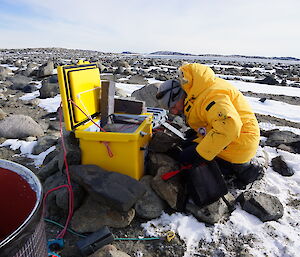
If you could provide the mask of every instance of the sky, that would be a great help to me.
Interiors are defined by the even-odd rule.
[[[284,177],[276,172],[269,166],[265,175],[259,185],[255,185],[255,190],[273,195],[279,198],[284,207],[284,216],[277,221],[262,222],[256,217],[246,212],[237,204],[236,209],[232,212],[228,220],[218,223],[213,226],[207,226],[203,223],[198,221],[191,215],[179,213],[168,214],[164,213],[158,218],[142,224],[141,231],[147,236],[164,236],[167,231],[175,231],[176,237],[185,242],[186,247],[184,257],[191,257],[204,252],[212,249],[212,245],[216,245],[215,249],[222,250],[225,256],[233,256],[236,254],[231,249],[234,242],[239,243],[245,248],[254,256],[261,257],[268,256],[272,257],[283,256],[299,256],[300,246],[300,231],[299,220],[300,212],[299,205],[292,205],[292,201],[299,202],[300,186],[300,155],[291,153],[267,146],[263,146],[270,160],[277,156],[282,155],[288,166],[294,168],[295,174],[291,177]],[[298,105],[289,105],[279,101],[275,101],[267,99],[264,103],[260,102],[258,98],[251,97],[247,97],[252,107],[256,113],[267,114],[300,123],[299,115],[300,109]],[[37,141],[29,142],[16,139],[7,139],[0,147],[9,147],[14,150],[19,149],[21,154],[33,160],[33,163],[38,167],[42,164],[44,159],[47,154],[55,149],[54,146],[39,155],[33,155],[32,150]],[[291,95],[300,96],[300,88],[293,88],[251,83],[252,82],[235,81],[235,86],[242,91],[249,91],[259,93],[262,89],[266,93],[273,94],[276,87],[276,93],[289,96]],[[40,106],[50,112],[56,112],[60,102],[59,95],[53,98],[40,99]],[[259,125],[265,130],[277,128],[281,130],[289,130],[300,135],[300,129],[289,127],[282,127],[269,123],[260,123]],[[134,85],[122,83],[116,83],[116,87],[122,89],[129,94],[140,88],[144,85]],[[38,92],[24,94],[20,99],[27,100],[35,98],[39,96]],[[136,254],[136,256],[144,256],[141,249]],[[201,249],[199,250],[198,245],[201,241]],[[260,140],[265,140],[262,136]]]
[[[116,52],[129,51],[141,53],[147,53],[164,50],[196,54],[221,54],[228,55],[232,54],[270,56],[288,56],[300,58],[300,35],[298,31],[300,24],[300,0],[250,0],[212,0],[208,1],[200,0],[181,1],[177,0],[126,0],[111,0],[107,1],[99,0],[59,0],[0,0],[0,48],[58,47],[95,50],[106,52]]]

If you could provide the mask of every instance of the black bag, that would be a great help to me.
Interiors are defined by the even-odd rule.
[[[226,184],[219,167],[215,161],[211,161],[206,163],[202,163],[194,167],[186,173],[186,184],[187,192],[197,206],[203,207],[212,203],[216,201],[223,196],[228,193],[228,190]]]

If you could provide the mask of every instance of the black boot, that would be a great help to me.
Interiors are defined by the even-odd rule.
[[[248,165],[250,166],[243,170],[238,170],[236,175],[237,179],[236,184],[239,189],[244,189],[248,184],[253,182],[262,178],[264,174],[263,169],[263,167],[252,163],[251,163]]]

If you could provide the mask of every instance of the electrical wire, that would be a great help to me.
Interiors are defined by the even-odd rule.
[[[60,103],[59,113],[60,123],[60,133],[63,150],[65,168],[66,173],[68,186],[69,196],[69,207],[68,216],[65,225],[64,229],[61,232],[57,237],[58,238],[63,238],[65,234],[70,221],[73,215],[74,201],[74,195],[72,186],[71,181],[68,163],[67,162],[67,154],[66,156],[67,151],[65,145],[63,136],[62,123],[62,103]]]
[[[64,228],[64,226],[59,223],[54,221],[47,218],[44,218],[44,222],[45,221],[49,223],[51,223],[59,227]],[[79,237],[86,238],[86,236],[78,233],[73,230],[69,228],[67,228],[67,231]]]
[[[104,129],[95,122],[94,122],[92,118],[81,109],[72,99],[67,100],[69,101],[84,114],[92,123],[100,129],[100,131],[107,132]],[[113,154],[109,146],[109,142],[103,141],[102,143],[104,144],[107,149],[108,154],[112,159],[113,155]]]
[[[62,141],[63,154],[65,167],[66,167],[67,184],[56,187],[47,191],[43,199],[43,216],[45,215],[46,207],[46,200],[49,194],[53,192],[62,188],[67,188],[69,194],[68,209],[68,216],[65,225],[62,231],[55,237],[58,238],[63,238],[65,235],[68,226],[73,214],[73,209],[74,197],[70,176],[69,169],[66,156],[66,148],[64,142],[62,128],[62,113],[61,108],[62,110],[62,104],[60,103],[59,111],[60,125],[60,134]]]

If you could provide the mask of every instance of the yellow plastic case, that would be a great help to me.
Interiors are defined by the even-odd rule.
[[[78,109],[80,108],[87,114],[92,117],[94,122],[99,122],[101,98],[101,87],[100,74],[96,64],[84,63],[85,64],[59,66],[57,70],[63,109],[64,119],[66,130],[75,132],[75,136],[79,139],[82,156],[82,164],[94,164],[104,169],[121,173],[130,176],[135,179],[139,180],[144,174],[144,161],[147,147],[152,135],[152,114],[142,114],[147,116],[133,133],[107,132],[92,132],[87,130],[93,123]],[[113,156],[111,157],[106,146],[103,142],[107,142]]]

